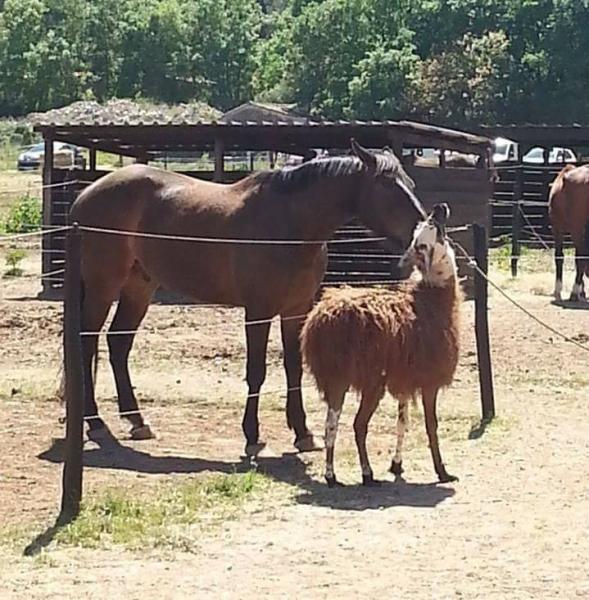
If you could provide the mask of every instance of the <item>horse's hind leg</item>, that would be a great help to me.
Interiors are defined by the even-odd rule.
[[[95,383],[93,379],[93,362],[96,358],[98,343],[98,334],[93,335],[92,332],[99,332],[104,324],[112,301],[111,297],[104,294],[102,289],[86,285],[83,292],[82,315],[82,330],[91,334],[83,335],[81,339],[85,394],[85,416],[90,431],[98,430],[105,427],[103,420],[98,417],[98,410],[95,398]]]
[[[302,380],[302,361],[299,337],[304,317],[293,319],[306,311],[302,310],[297,313],[293,312],[292,316],[282,315],[281,326],[284,360],[284,366],[288,385],[286,409],[288,427],[295,430],[295,447],[302,452],[319,450],[323,447],[316,442],[313,435],[306,425],[306,416],[303,405],[301,384]]]
[[[131,424],[131,438],[136,439],[153,439],[153,434],[140,413],[131,382],[128,366],[128,359],[135,337],[135,333],[116,333],[129,331],[133,332],[138,328],[146,313],[152,296],[156,286],[142,274],[134,271],[122,290],[115,316],[109,330],[108,341],[110,360],[115,380],[117,390],[119,411]]]

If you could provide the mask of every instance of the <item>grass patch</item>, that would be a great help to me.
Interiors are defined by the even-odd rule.
[[[192,550],[198,537],[192,534],[196,525],[211,524],[233,517],[249,502],[268,490],[273,485],[269,477],[253,471],[244,474],[218,475],[174,485],[167,484],[150,495],[137,496],[126,490],[110,490],[83,505],[80,516],[71,524],[58,533],[55,539],[58,544],[88,547],[120,545],[128,549],[136,549],[150,547],[177,548],[188,551]]]

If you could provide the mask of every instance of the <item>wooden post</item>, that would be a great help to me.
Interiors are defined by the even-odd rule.
[[[81,235],[76,223],[66,236],[66,263],[64,297],[64,333],[63,342],[65,363],[66,425],[66,442],[62,486],[62,499],[60,519],[69,520],[78,515],[82,496],[83,452],[84,379],[82,359],[81,324]]]
[[[50,187],[52,183],[52,175],[54,159],[53,144],[53,139],[50,137],[44,137],[44,158],[42,178],[43,189],[42,192],[42,225],[46,231],[52,224],[52,188]],[[42,236],[42,273],[47,273],[51,271],[51,254],[49,251],[52,247],[51,233],[48,233]],[[42,280],[43,293],[45,294],[51,290],[51,281],[44,278]]]
[[[521,210],[523,205],[521,204],[523,193],[523,170],[520,168],[516,168],[515,176],[512,211],[512,238],[511,261],[511,271],[512,277],[517,277],[518,266],[518,262],[520,254],[520,237],[522,222]]]
[[[220,138],[215,139],[214,154],[214,182],[223,182],[225,169],[224,168],[224,143]]]
[[[490,350],[488,318],[488,285],[486,277],[488,270],[488,247],[485,227],[474,223],[473,227],[474,247],[474,255],[478,266],[484,275],[475,269],[475,332],[476,336],[482,411],[483,420],[491,420],[495,415],[495,410],[492,369]]]
[[[249,151],[248,153],[249,159],[249,168],[250,172],[253,172],[254,170],[255,165],[254,162],[255,153],[253,151]]]
[[[97,167],[97,152],[96,148],[90,148],[89,151],[89,167],[90,171],[96,171]]]

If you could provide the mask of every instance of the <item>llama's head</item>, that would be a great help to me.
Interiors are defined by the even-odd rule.
[[[400,261],[400,267],[416,267],[422,275],[424,281],[432,285],[443,285],[456,275],[456,264],[455,253],[446,236],[446,223],[451,211],[446,203],[436,205],[427,219],[419,223],[414,231],[412,242]]]

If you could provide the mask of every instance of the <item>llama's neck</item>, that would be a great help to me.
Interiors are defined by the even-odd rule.
[[[423,281],[428,285],[434,287],[446,287],[448,286],[455,287],[457,280],[457,270],[456,259],[454,251],[446,241],[444,247],[437,245],[434,248],[431,265],[427,272],[422,273]]]

